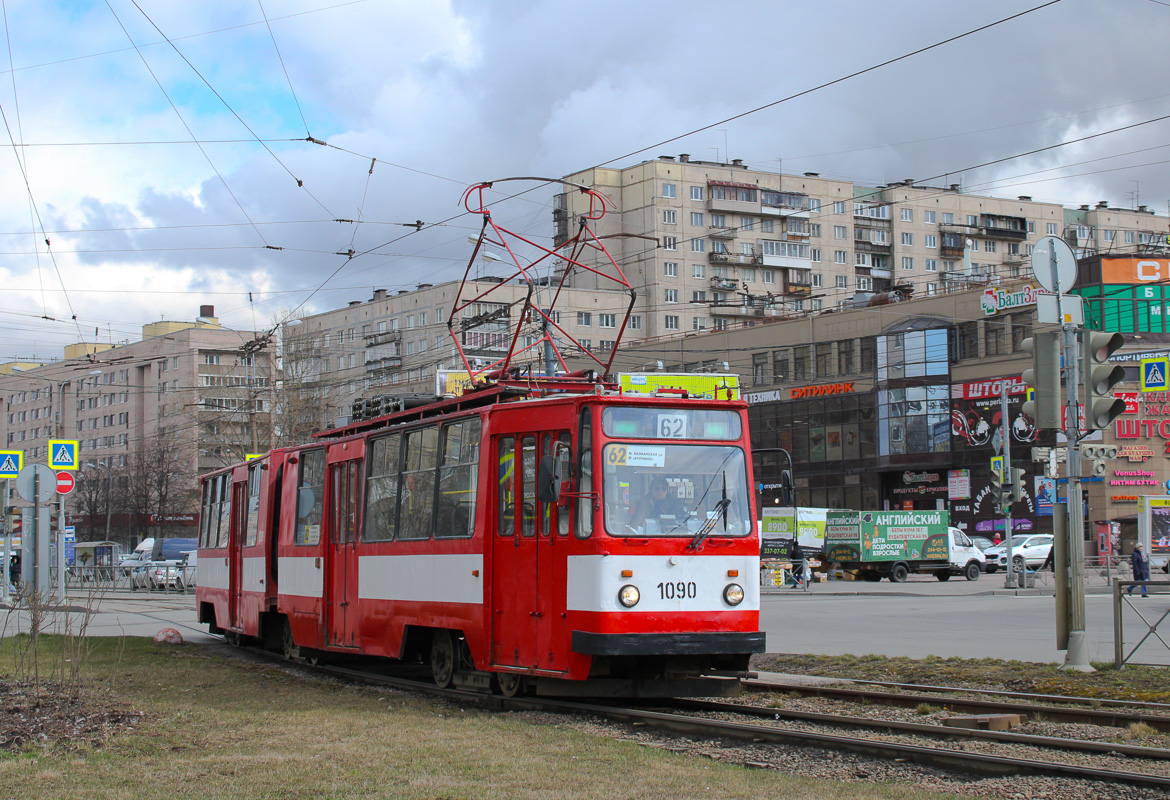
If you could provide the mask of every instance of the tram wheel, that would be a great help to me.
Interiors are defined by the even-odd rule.
[[[452,684],[456,666],[456,646],[452,632],[447,630],[440,630],[435,632],[432,642],[430,657],[433,681],[441,688],[447,688]]]
[[[283,624],[282,637],[281,641],[283,657],[287,660],[293,660],[297,650],[290,624],[286,619]]]
[[[507,697],[515,697],[522,694],[526,691],[526,681],[525,676],[512,673],[497,673],[496,680],[501,694]]]

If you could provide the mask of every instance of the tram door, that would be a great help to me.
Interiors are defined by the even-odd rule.
[[[560,670],[568,667],[551,658],[552,631],[557,623],[564,603],[563,564],[558,568],[554,547],[557,533],[549,528],[555,526],[555,515],[550,515],[537,500],[536,479],[540,448],[551,443],[557,434],[534,434],[498,437],[497,445],[498,480],[493,543],[492,595],[493,599],[492,658],[495,665]],[[561,577],[560,590],[556,589],[558,573]]]
[[[231,523],[228,546],[229,558],[229,627],[238,628],[243,617],[242,600],[242,569],[243,565],[242,550],[248,510],[248,482],[240,481],[231,484]]]
[[[328,554],[330,563],[328,570],[328,644],[340,646],[356,646],[356,634],[358,586],[358,563],[356,549],[361,460],[351,460],[333,464],[329,466],[327,513],[329,520]]]

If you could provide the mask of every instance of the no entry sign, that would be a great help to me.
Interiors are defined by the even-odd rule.
[[[73,475],[68,472],[60,472],[56,474],[56,491],[62,495],[70,493],[75,488],[75,480]]]

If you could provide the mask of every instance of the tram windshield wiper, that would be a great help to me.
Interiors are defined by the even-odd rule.
[[[708,518],[685,549],[692,550],[697,549],[701,544],[711,533],[721,516],[723,517],[724,523],[724,528],[726,531],[726,514],[727,508],[730,504],[730,500],[724,497],[716,504],[715,508],[708,516]]]

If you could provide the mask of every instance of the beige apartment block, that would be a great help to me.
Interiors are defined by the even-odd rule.
[[[464,302],[483,295],[454,319],[448,319],[460,289],[460,281],[425,285],[391,294],[379,288],[368,301],[351,301],[347,306],[286,323],[282,329],[284,352],[283,372],[286,388],[291,394],[300,386],[301,419],[291,424],[305,436],[316,430],[348,422],[354,400],[381,395],[434,395],[438,370],[464,370],[450,330],[457,331],[462,348],[473,364],[489,365],[506,355],[529,288],[515,281],[505,283],[495,278],[480,278],[468,284],[462,297]],[[627,292],[610,289],[575,289],[561,296],[551,316],[564,332],[552,331],[558,347],[567,354],[581,354],[569,337],[602,356],[612,351],[630,300]],[[544,350],[538,346],[515,357],[513,363],[539,371],[543,366]],[[644,318],[635,312],[622,341],[639,341],[644,335]],[[538,321],[527,322],[517,349],[532,346],[540,335]],[[545,309],[552,296],[549,286],[537,286],[532,300]]]
[[[760,321],[849,306],[874,294],[922,297],[1031,277],[1030,256],[1035,243],[1045,235],[1062,236],[1086,256],[1104,250],[1135,252],[1164,244],[1168,221],[1145,209],[1116,210],[1103,203],[1075,211],[1022,196],[1012,199],[963,192],[961,185],[921,186],[909,179],[875,187],[826,179],[815,173],[791,175],[752,169],[737,160],[727,163],[696,161],[685,155],[662,157],[623,169],[598,168],[566,176],[565,181],[595,188],[609,200],[609,212],[596,228],[639,293],[637,309],[645,318],[647,337],[749,326]],[[570,187],[556,198],[553,239],[559,243],[573,234],[589,199]],[[587,273],[574,279],[575,286],[595,287],[598,280]]]
[[[157,322],[143,326],[141,341],[110,344],[83,343],[69,346],[62,360],[40,365],[13,362],[10,369],[0,368],[0,395],[5,403],[0,425],[3,449],[23,451],[24,463],[48,463],[50,440],[78,441],[78,487],[96,479],[114,489],[115,515],[124,513],[116,495],[137,483],[153,481],[165,496],[155,508],[189,516],[197,510],[197,475],[242,460],[247,453],[264,451],[271,446],[270,414],[276,377],[264,333],[220,328],[211,306],[204,306],[197,322]],[[70,513],[75,513],[79,492],[69,495]]]

